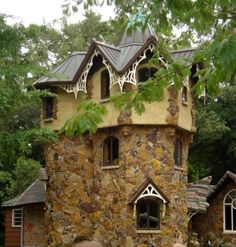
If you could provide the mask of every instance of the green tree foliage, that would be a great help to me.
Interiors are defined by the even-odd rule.
[[[209,100],[206,105],[199,105],[197,115],[197,133],[195,134],[193,143],[190,149],[189,157],[190,171],[190,179],[195,180],[206,175],[212,174],[215,182],[228,170],[236,172],[235,164],[236,160],[236,116],[235,118],[236,110],[236,85],[229,85],[224,88],[216,100]]]

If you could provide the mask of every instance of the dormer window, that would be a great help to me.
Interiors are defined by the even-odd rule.
[[[139,69],[138,74],[138,82],[144,82],[151,78],[153,78],[155,74],[157,71],[157,69],[155,68],[148,68],[147,67]]]
[[[108,99],[110,96],[110,80],[109,71],[107,70],[105,70],[101,72],[101,99]]]
[[[53,97],[45,97],[44,102],[44,119],[53,118]]]
[[[180,167],[182,167],[182,143],[180,139],[176,139],[174,146],[174,158],[175,166]]]
[[[185,86],[183,86],[182,91],[182,102],[185,103],[187,102],[187,87]]]
[[[118,165],[119,161],[119,141],[116,137],[110,136],[103,141],[103,166],[114,166]]]

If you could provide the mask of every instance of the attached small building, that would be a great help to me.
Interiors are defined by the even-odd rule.
[[[193,216],[192,221],[192,227],[193,231],[197,232],[199,236],[205,239],[210,241],[214,241],[217,239],[221,239],[236,244],[236,174],[229,171],[227,171],[224,176],[220,179],[216,185],[211,187],[207,199],[209,206],[205,214],[197,214]]]
[[[23,193],[13,199],[7,201],[2,204],[2,207],[5,207],[5,246],[8,247],[46,247],[45,238],[45,225],[44,216],[45,194],[45,182],[39,179],[37,179],[34,183],[29,186]]]

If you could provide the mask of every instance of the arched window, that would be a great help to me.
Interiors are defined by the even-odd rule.
[[[174,146],[174,161],[176,166],[181,167],[182,165],[182,143],[180,139],[176,139]]]
[[[232,190],[225,196],[224,203],[224,231],[236,232],[236,190]]]
[[[183,86],[182,91],[182,102],[187,102],[187,87],[185,86]]]
[[[106,99],[110,97],[110,80],[109,71],[107,70],[105,70],[101,72],[101,99]]]
[[[136,203],[137,221],[137,229],[146,230],[152,230],[152,229],[156,230],[160,229],[160,205],[157,198],[155,197],[145,197],[137,201],[137,205]]]
[[[110,136],[103,141],[103,165],[106,166],[111,166],[118,165],[119,161],[119,141],[116,137]]]
[[[44,102],[44,119],[53,118],[53,99],[54,101],[53,97],[45,97]]]
[[[138,74],[138,82],[144,82],[148,80],[149,78],[154,77],[154,75],[157,71],[157,69],[155,68],[148,68],[147,67],[139,69]]]

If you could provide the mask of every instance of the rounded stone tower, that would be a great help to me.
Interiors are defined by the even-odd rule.
[[[49,88],[60,97],[54,98],[45,97],[42,103],[42,118],[41,125],[58,131],[68,118],[76,114],[76,108],[83,99],[85,93],[96,102],[102,104],[108,109],[108,113],[95,134],[69,138],[62,134],[55,143],[47,145],[45,149],[46,168],[48,175],[46,207],[47,237],[48,246],[70,246],[83,240],[93,240],[99,242],[103,247],[132,246],[149,247],[154,246],[170,247],[179,239],[185,242],[187,238],[187,210],[186,192],[188,167],[187,166],[188,150],[192,135],[195,130],[194,109],[191,92],[191,80],[186,80],[181,90],[171,86],[166,89],[162,101],[149,104],[145,104],[145,113],[140,116],[133,111],[117,111],[110,101],[110,97],[120,91],[135,89],[137,85],[155,74],[158,68],[148,66],[148,61],[152,56],[155,46],[158,41],[150,27],[143,33],[138,29],[129,36],[125,32],[118,46],[113,46],[93,41],[87,53],[78,52],[74,53],[62,64],[52,72],[66,75],[67,80],[63,79],[43,77],[34,84],[39,88]],[[191,57],[193,50],[172,52],[173,58],[180,57]]]

